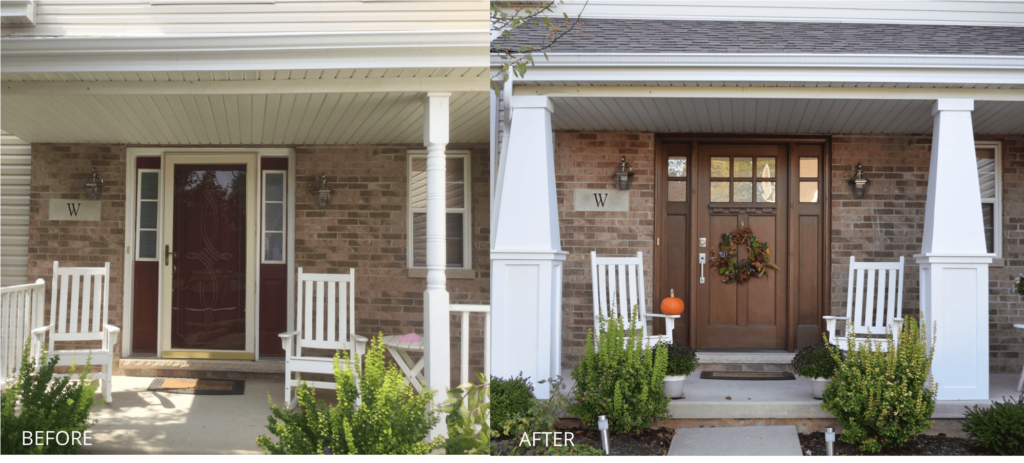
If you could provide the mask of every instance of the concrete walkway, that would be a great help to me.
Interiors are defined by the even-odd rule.
[[[101,403],[93,408],[90,418],[98,422],[91,427],[93,445],[82,447],[83,451],[96,454],[263,454],[255,442],[258,436],[270,433],[266,428],[270,413],[268,394],[273,398],[275,404],[281,405],[283,401],[283,384],[279,381],[247,381],[244,395],[228,396],[197,395],[150,392],[146,390],[154,378],[115,376],[113,380],[113,403],[104,405],[101,394],[95,397]]]
[[[711,428],[687,428],[677,429],[669,448],[668,456],[801,456],[801,449],[796,427],[792,425],[786,426],[754,426]]]

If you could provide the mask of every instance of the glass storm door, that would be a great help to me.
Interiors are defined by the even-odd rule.
[[[165,170],[165,194],[170,206],[164,209],[166,227],[161,257],[163,269],[162,340],[162,357],[170,358],[254,359],[255,271],[255,183],[254,155],[168,155]]]

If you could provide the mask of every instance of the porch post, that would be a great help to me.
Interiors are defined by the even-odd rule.
[[[920,290],[922,317],[930,332],[937,323],[935,352],[931,372],[938,385],[937,400],[987,400],[989,396],[988,288],[989,284],[988,268],[993,258],[987,252],[984,234],[979,183],[971,114],[975,106],[972,99],[938,99],[933,107],[934,124],[922,253],[915,256],[920,268]]]
[[[521,372],[532,379],[537,399],[550,398],[548,383],[536,383],[561,374],[561,306],[562,264],[567,254],[560,248],[551,118],[553,107],[547,96],[512,96],[512,121],[509,131],[507,151],[500,168],[499,189],[496,198],[498,215],[491,253],[492,271],[492,375],[507,378]]]
[[[446,398],[446,389],[450,384],[449,294],[446,289],[446,233],[445,216],[446,212],[445,185],[445,149],[449,139],[449,93],[427,93],[424,102],[424,144],[427,149],[427,225],[426,236],[427,266],[426,289],[424,294],[425,372],[427,388],[435,390],[435,403],[442,403]],[[445,422],[443,414],[440,423],[430,433],[431,438],[445,432]]]

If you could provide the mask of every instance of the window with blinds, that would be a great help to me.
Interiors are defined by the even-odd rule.
[[[262,263],[285,263],[285,222],[286,212],[285,208],[286,194],[286,171],[272,170],[263,170],[263,215],[262,227],[263,245]]]
[[[978,142],[976,146],[976,154],[981,196],[983,219],[987,251],[989,253],[995,254],[996,258],[1001,258],[1001,240],[1002,217],[1001,210],[1001,174],[1000,145],[996,143]]]
[[[446,212],[445,220],[446,230],[446,268],[471,268],[470,257],[470,211],[469,196],[470,168],[468,155],[447,153],[445,166]],[[426,155],[413,154],[409,156],[409,242],[409,267],[414,268],[425,268],[427,264],[426,259],[426,201],[427,186]]]
[[[160,169],[139,169],[137,183],[139,192],[137,202],[138,219],[136,225],[136,261],[158,261],[158,221],[159,213]]]

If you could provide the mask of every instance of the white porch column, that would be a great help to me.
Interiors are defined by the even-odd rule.
[[[450,385],[450,371],[449,294],[446,289],[446,248],[445,149],[449,139],[449,93],[427,93],[424,102],[424,143],[427,149],[427,225],[426,236],[427,266],[426,289],[424,294],[425,372],[427,387],[436,391],[434,402],[441,403],[446,399],[446,390]],[[431,431],[430,438],[445,432],[445,422],[443,414],[440,424]]]
[[[938,400],[985,400],[989,398],[988,288],[989,284],[988,267],[993,258],[986,251],[971,113],[975,107],[972,99],[938,99],[933,108],[934,126],[922,253],[915,256],[920,266],[920,290],[922,318],[927,323],[930,335],[933,324],[937,324],[937,339],[931,373],[938,385]]]
[[[512,120],[509,132],[507,152],[501,162],[496,199],[497,219],[491,253],[492,271],[492,375],[500,377],[516,376],[521,370],[534,383],[536,398],[546,399],[550,397],[547,383],[536,383],[561,374],[561,309],[562,263],[567,255],[560,247],[551,119],[552,105],[547,96],[512,96]]]

